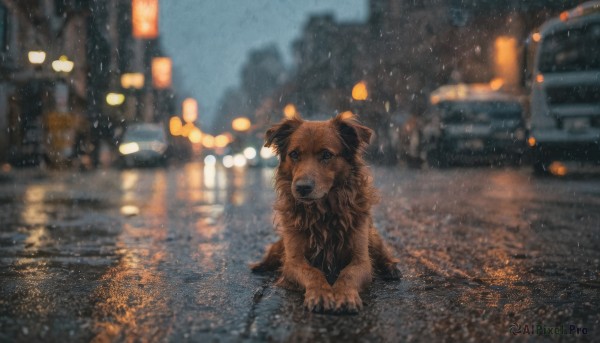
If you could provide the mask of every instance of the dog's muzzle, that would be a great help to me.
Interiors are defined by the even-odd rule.
[[[296,194],[299,198],[311,198],[310,196],[312,192],[313,192],[315,187],[315,183],[314,180],[306,179],[295,181],[293,187]]]

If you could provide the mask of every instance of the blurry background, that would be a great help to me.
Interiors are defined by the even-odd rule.
[[[409,1],[376,0],[283,2],[254,1],[250,3],[140,0],[1,0],[0,5],[0,132],[0,161],[14,165],[94,166],[113,163],[119,158],[118,146],[129,123],[157,123],[166,129],[170,157],[186,158],[205,155],[215,148],[217,156],[259,144],[266,126],[286,115],[300,114],[306,118],[320,119],[351,110],[377,132],[371,155],[375,161],[394,163],[405,154],[419,159],[420,152],[406,153],[407,145],[420,145],[407,138],[428,105],[430,93],[444,84],[483,83],[518,97],[526,95],[526,56],[528,36],[543,22],[582,1],[522,1],[514,0],[490,1],[427,0]],[[233,120],[242,118],[234,129]]]
[[[526,333],[526,341],[596,337],[600,329],[600,172],[600,1],[546,0],[202,0],[0,0],[0,342],[227,341],[365,341],[370,342],[429,341],[488,342]],[[273,176],[278,160],[262,143],[267,126],[298,114],[310,120],[355,115],[376,132],[366,156],[382,201],[372,209],[374,223],[398,259],[404,276],[400,283],[376,279],[364,295],[365,309],[356,316],[334,316],[306,313],[301,294],[276,287],[276,276],[251,274],[246,263],[260,259],[266,245],[279,239],[273,227]],[[532,173],[551,174],[555,177],[532,177]],[[582,162],[594,162],[590,174]]]

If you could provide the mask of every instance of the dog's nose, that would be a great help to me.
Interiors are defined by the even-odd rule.
[[[297,180],[295,187],[296,191],[300,196],[304,197],[308,195],[313,191],[314,187],[314,181],[312,180],[299,180],[298,182]]]

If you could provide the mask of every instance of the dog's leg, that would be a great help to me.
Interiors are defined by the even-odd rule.
[[[250,267],[253,272],[264,272],[275,271],[279,269],[282,265],[283,260],[284,256],[284,248],[283,241],[280,239],[269,247],[263,259],[259,262],[251,264]]]
[[[369,252],[375,272],[384,279],[391,280],[399,280],[401,277],[401,273],[397,266],[398,260],[393,257],[388,248],[375,228],[371,228],[369,236]]]
[[[304,255],[303,247],[299,242],[303,242],[303,239],[296,237],[297,233],[293,232],[289,232],[284,236],[285,254],[285,258],[282,270],[284,280],[289,283],[294,283],[301,287],[305,290],[304,299],[304,305],[308,310],[317,312],[324,311],[329,311],[333,309],[335,304],[333,290],[327,281],[323,272],[309,264]]]
[[[362,308],[362,301],[359,294],[372,280],[372,265],[369,257],[368,244],[368,230],[364,229],[356,233],[353,242],[354,246],[352,259],[349,265],[342,269],[338,278],[333,286],[336,304],[335,311],[355,313]],[[365,243],[359,245],[358,242]]]

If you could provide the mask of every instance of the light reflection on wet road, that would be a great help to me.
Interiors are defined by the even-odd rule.
[[[273,287],[273,277],[250,274],[246,264],[262,256],[264,246],[276,239],[271,226],[272,171],[260,169],[230,169],[193,163],[164,169],[107,170],[75,175],[64,172],[17,171],[2,178],[0,191],[0,341],[92,341],[271,340],[380,340],[385,341],[438,339],[487,341],[512,339],[509,329],[512,323],[586,327],[593,336],[600,328],[600,252],[600,177],[531,179],[529,170],[464,168],[423,172],[393,168],[374,168],[375,178],[383,199],[375,211],[376,223],[400,258],[404,278],[400,283],[376,280],[364,296],[367,308],[357,316],[336,316],[305,313],[300,295]],[[567,335],[560,339],[574,339],[578,337]]]

